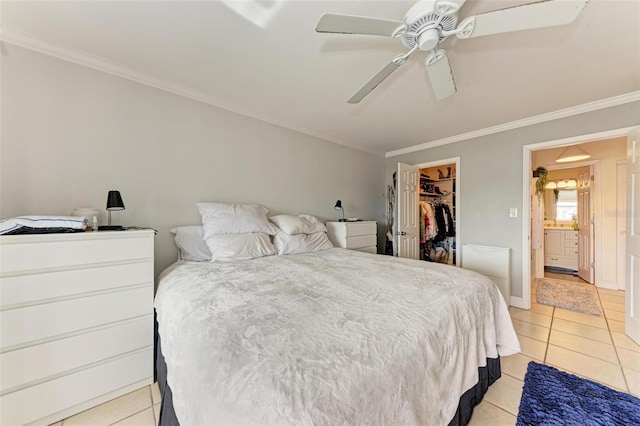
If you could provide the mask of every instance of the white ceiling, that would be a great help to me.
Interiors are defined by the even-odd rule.
[[[640,2],[636,0],[591,0],[577,20],[571,25],[463,40],[448,38],[441,46],[447,50],[459,92],[443,101],[435,101],[424,67],[424,53],[417,53],[357,106],[345,101],[397,54],[405,51],[399,40],[372,36],[318,34],[314,30],[319,17],[326,12],[341,13],[401,20],[412,1],[378,1],[228,0],[224,1],[101,1],[60,1],[56,2],[2,1],[0,22],[5,41],[22,40],[23,46],[36,45],[43,51],[58,49],[107,64],[155,79],[181,92],[231,110],[330,140],[375,152],[383,153],[640,90]],[[518,0],[467,0],[460,17],[530,2]]]

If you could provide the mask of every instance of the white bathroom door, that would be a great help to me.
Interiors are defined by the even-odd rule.
[[[419,259],[419,243],[420,231],[418,210],[419,192],[419,167],[398,163],[397,178],[397,235],[398,257],[415,259]]]
[[[577,190],[578,202],[577,216],[578,222],[578,276],[589,283],[594,283],[593,250],[593,220],[591,212],[591,166],[590,170],[578,176],[578,186]]]
[[[626,244],[626,282],[627,286],[625,294],[625,333],[640,345],[640,127],[634,129],[627,137],[627,204],[628,208],[626,233],[627,237]]]

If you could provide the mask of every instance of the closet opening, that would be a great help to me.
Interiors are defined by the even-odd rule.
[[[452,265],[461,265],[460,246],[460,200],[459,196],[460,180],[460,158],[456,157],[432,162],[413,165],[398,163],[398,169],[394,176],[394,187],[395,193],[392,198],[395,202],[393,234],[394,254],[399,257],[409,258],[442,263]]]
[[[420,169],[419,208],[420,237],[419,248],[420,260],[456,265],[456,170],[456,163],[451,163]]]

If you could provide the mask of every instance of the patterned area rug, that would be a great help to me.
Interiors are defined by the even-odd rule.
[[[569,310],[594,315],[603,315],[599,305],[595,285],[545,278],[538,283],[536,293],[537,303],[550,305]]]
[[[640,425],[640,399],[628,394],[617,391],[595,382],[581,378],[535,362],[530,362],[525,376],[523,389],[516,426],[548,425]]]

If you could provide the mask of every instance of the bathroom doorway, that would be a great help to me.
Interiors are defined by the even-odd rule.
[[[529,170],[528,181],[531,181],[531,170],[539,166],[547,166],[552,177],[556,182],[563,180],[563,176],[554,175],[564,169],[575,167],[592,167],[591,171],[581,178],[588,180],[591,191],[590,196],[592,211],[587,222],[592,221],[593,237],[592,241],[593,259],[589,266],[593,268],[594,275],[591,282],[598,287],[608,289],[617,289],[624,284],[624,276],[621,272],[620,263],[625,263],[625,254],[621,251],[618,235],[620,226],[618,216],[624,212],[619,211],[621,203],[618,197],[626,192],[618,186],[625,184],[619,178],[619,163],[626,158],[626,136],[619,136],[614,132],[606,133],[588,138],[542,143],[532,147],[524,147],[528,152],[525,156],[526,170]],[[543,231],[543,213],[540,214],[540,225],[536,229],[534,210],[537,200],[533,189],[528,184],[524,188],[531,196],[526,198],[527,224],[531,218],[531,226],[528,230],[526,240],[529,246],[526,250],[527,256],[523,277],[528,276],[529,289],[539,279],[544,277],[544,265],[545,261]],[[577,144],[590,154],[592,158],[563,165],[556,164],[555,160],[569,144]],[[528,308],[531,302],[531,293],[524,291],[522,303],[523,307]],[[572,221],[562,224],[570,229]],[[575,234],[572,239],[575,247]],[[545,223],[554,226],[553,222]],[[548,216],[546,220],[554,220]],[[536,234],[538,239],[536,247]],[[566,244],[562,246],[566,250]]]
[[[544,277],[562,279],[593,284],[594,280],[595,255],[594,244],[594,226],[595,222],[593,201],[595,197],[595,171],[598,160],[577,165],[563,166],[551,164],[543,165],[548,170],[547,183],[542,201],[544,205],[543,230],[543,258]]]

